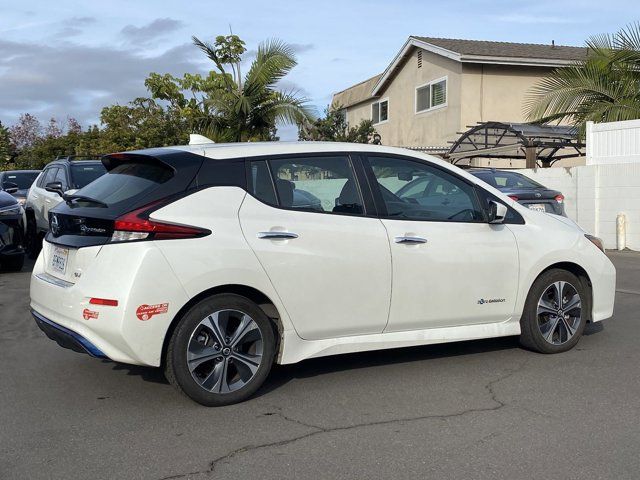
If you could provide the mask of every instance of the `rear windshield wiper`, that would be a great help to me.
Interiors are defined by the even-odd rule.
[[[99,200],[87,196],[71,194],[73,195],[64,195],[64,199],[66,203],[70,205],[73,200],[77,200],[98,205],[103,208],[108,208],[108,204]]]

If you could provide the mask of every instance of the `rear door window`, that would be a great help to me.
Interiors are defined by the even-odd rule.
[[[326,213],[336,213],[358,215],[362,215],[364,211],[363,202],[350,160],[347,156],[340,155],[318,156],[269,160],[277,194],[279,205],[285,208]]]
[[[77,192],[77,195],[83,195],[105,203],[110,206],[128,202],[145,195],[172,178],[174,174],[173,169],[161,163],[133,162],[124,162],[114,168]]]
[[[250,192],[257,198],[265,203],[273,205],[277,205],[277,199],[273,181],[266,161],[262,160],[250,162]]]

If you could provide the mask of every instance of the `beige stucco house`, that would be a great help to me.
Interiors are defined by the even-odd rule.
[[[383,144],[427,149],[445,152],[460,133],[478,122],[494,121],[519,123],[524,121],[524,103],[527,93],[536,82],[556,68],[568,65],[587,56],[586,48],[550,44],[546,45],[452,39],[411,36],[384,72],[335,94],[333,104],[344,108],[348,122],[353,125],[364,119],[372,119]]]

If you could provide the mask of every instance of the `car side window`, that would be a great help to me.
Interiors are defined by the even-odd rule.
[[[258,161],[251,161],[250,166],[249,191],[254,196],[265,203],[275,205],[278,203],[274,185],[266,160],[260,160]]]
[[[382,199],[386,207],[388,217],[397,219],[451,222],[484,222],[484,214],[480,206],[473,187],[458,177],[445,171],[422,162],[394,157],[369,156],[368,161],[378,183]]]
[[[58,168],[53,181],[55,182],[59,182],[62,184],[62,188],[65,192],[68,188],[67,181],[65,172],[63,168]]]
[[[43,172],[42,179],[39,185],[40,187],[45,188],[47,184],[53,182],[55,178],[58,168],[56,167],[49,167]]]
[[[337,213],[357,215],[364,214],[363,200],[354,173],[350,159],[345,155],[330,155],[325,156],[317,156],[275,159],[269,161],[280,206],[286,208],[327,213]]]

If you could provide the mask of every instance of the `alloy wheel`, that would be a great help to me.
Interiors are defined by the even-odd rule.
[[[561,345],[569,341],[576,333],[582,320],[582,300],[576,288],[568,282],[562,281],[557,281],[547,287],[542,294],[537,305],[537,321],[539,330],[545,341],[553,345]]]
[[[192,333],[187,348],[187,358],[188,368],[194,380],[204,389],[210,392],[222,394],[233,392],[242,388],[254,377],[262,362],[263,354],[263,338],[262,333],[256,322],[246,313],[236,310],[219,310],[201,320]]]

